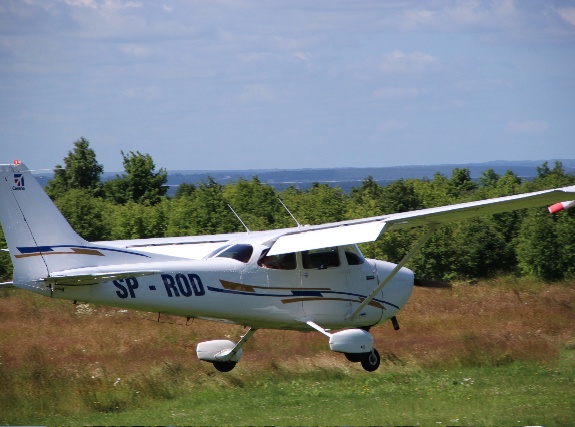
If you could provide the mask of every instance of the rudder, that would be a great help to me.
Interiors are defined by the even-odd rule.
[[[152,257],[135,251],[129,251],[92,244],[80,237],[73,229],[45,192],[41,186],[24,164],[14,164],[10,165],[0,165],[0,218],[14,267],[14,285],[34,288],[35,291],[46,291],[46,284],[41,280],[61,271],[83,268],[143,262],[149,261]]]

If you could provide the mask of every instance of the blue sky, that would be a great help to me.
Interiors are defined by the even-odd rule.
[[[494,160],[536,160],[575,157],[575,2],[523,0],[519,1],[253,0],[176,1],[170,0],[3,0],[0,6],[0,163],[19,159],[35,170],[59,164],[81,135],[89,140],[106,172],[122,171],[121,150],[149,153],[159,168],[193,170],[352,167],[484,162]]]

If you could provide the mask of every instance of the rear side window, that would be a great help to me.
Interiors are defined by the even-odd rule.
[[[329,247],[331,248],[316,249],[302,252],[302,261],[304,269],[324,269],[336,267],[340,267],[340,261],[337,247]]]
[[[247,263],[251,257],[253,253],[253,248],[251,245],[243,244],[237,244],[231,246],[220,253],[215,257],[220,258],[229,258],[245,263]]]

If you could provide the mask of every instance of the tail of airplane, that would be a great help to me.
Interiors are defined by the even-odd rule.
[[[29,286],[38,290],[45,290],[47,283],[59,283],[55,280],[46,280],[54,277],[75,277],[78,284],[84,284],[78,277],[87,278],[86,274],[81,276],[78,269],[86,270],[90,276],[94,277],[98,267],[147,262],[156,257],[149,254],[92,244],[80,237],[72,228],[25,165],[17,162],[11,165],[0,165],[0,219],[14,267],[13,285]],[[67,276],[67,270],[72,274]]]

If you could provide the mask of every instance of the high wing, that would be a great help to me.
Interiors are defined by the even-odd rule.
[[[383,231],[416,227],[421,226],[435,226],[450,222],[462,220],[484,215],[493,214],[525,208],[549,205],[560,201],[571,200],[575,197],[575,186],[516,195],[451,205],[361,219],[314,226],[310,226],[294,229],[277,239],[268,254],[272,255],[349,244],[375,241]]]

